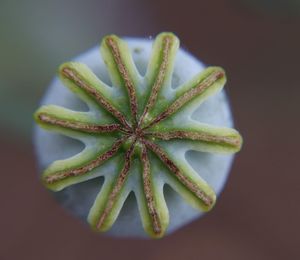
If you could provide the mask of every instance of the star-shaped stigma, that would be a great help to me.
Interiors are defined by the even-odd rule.
[[[43,173],[42,180],[46,187],[56,192],[68,186],[101,176],[106,179],[89,213],[88,221],[93,229],[100,231],[106,231],[113,225],[129,193],[134,190],[145,231],[152,237],[162,237],[169,223],[168,209],[163,194],[163,184],[168,183],[185,199],[193,206],[205,211],[210,210],[215,203],[216,195],[210,186],[187,164],[182,155],[182,148],[207,152],[236,153],[241,147],[241,137],[237,131],[230,128],[218,127],[200,123],[191,118],[191,114],[199,104],[223,88],[226,80],[224,71],[218,67],[209,67],[189,81],[178,87],[172,88],[172,76],[176,53],[179,47],[179,40],[171,33],[161,33],[156,37],[146,74],[142,77],[138,72],[126,43],[114,35],[106,36],[101,43],[101,52],[111,78],[112,86],[105,84],[84,64],[73,62],[63,64],[59,70],[59,76],[64,84],[88,105],[90,110],[86,112],[73,111],[59,106],[49,105],[41,107],[35,114],[36,122],[44,128],[82,141],[86,146],[82,152],[70,158],[52,163]]]

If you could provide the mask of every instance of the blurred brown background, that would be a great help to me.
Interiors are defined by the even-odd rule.
[[[52,259],[174,259],[300,259],[299,244],[300,196],[299,137],[300,81],[299,77],[300,59],[300,0],[257,1],[245,0],[194,1],[140,0],[78,1],[60,0],[46,1],[30,0],[24,1],[0,0],[0,150],[1,170],[0,193],[0,259]],[[237,127],[243,135],[245,143],[235,162],[227,185],[214,210],[206,216],[185,227],[174,234],[157,241],[130,239],[114,239],[93,233],[58,206],[41,185],[36,176],[35,160],[31,142],[32,113],[55,72],[58,65],[98,43],[105,34],[114,33],[124,36],[150,36],[166,30],[175,32],[181,40],[181,44],[207,64],[220,65],[226,69],[229,80],[226,87],[230,96]]]

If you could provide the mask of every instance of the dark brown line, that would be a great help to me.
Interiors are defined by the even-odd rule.
[[[123,124],[125,128],[130,129],[130,126],[126,120],[126,119],[123,114],[119,111],[108,101],[106,99],[99,91],[95,89],[87,83],[82,79],[80,77],[73,69],[67,67],[62,69],[62,74],[68,79],[72,81],[76,85],[82,89],[90,96],[93,98],[104,108],[111,114],[119,121]]]
[[[169,169],[185,187],[189,190],[197,197],[207,206],[209,207],[213,205],[214,201],[215,200],[208,195],[196,184],[182,173],[181,171],[162,149],[157,145],[150,141],[145,139],[143,139],[143,143],[159,157],[160,159]]]
[[[120,50],[117,43],[115,41],[112,37],[107,37],[106,39],[106,43],[110,49],[112,53],[112,55],[117,66],[119,72],[125,84],[129,98],[130,102],[130,106],[135,126],[137,123],[137,99],[136,94],[135,87],[130,77],[126,67],[122,59]]]
[[[151,187],[151,172],[149,159],[147,153],[147,149],[145,145],[142,145],[141,162],[142,160],[143,170],[143,186],[147,204],[148,211],[151,218],[153,230],[155,234],[159,234],[162,232],[160,220],[155,205],[152,188]]]
[[[220,136],[204,133],[195,132],[191,131],[185,131],[177,130],[179,131],[159,132],[148,132],[143,134],[148,135],[164,140],[177,139],[186,139],[202,141],[206,142],[210,142],[218,144],[222,144],[229,145],[234,147],[238,147],[242,144],[240,138],[236,137],[224,136]]]
[[[44,179],[47,184],[51,184],[69,177],[77,176],[85,174],[89,172],[95,168],[99,166],[107,160],[114,156],[121,146],[125,141],[128,137],[123,137],[119,139],[112,145],[111,149],[105,152],[95,159],[91,161],[84,165],[74,169],[70,169],[65,171],[61,171],[44,177]]]
[[[125,182],[128,175],[129,169],[130,171],[132,157],[135,145],[136,140],[134,140],[129,149],[126,151],[125,156],[125,162],[123,167],[110,194],[105,207],[101,215],[97,224],[97,229],[100,229],[106,219],[111,211],[116,201],[117,197]]]
[[[195,87],[189,90],[182,95],[177,99],[163,112],[155,118],[154,119],[149,125],[144,128],[145,129],[149,128],[155,124],[156,124],[163,120],[171,115],[184,105],[195,97],[203,92],[218,80],[225,76],[224,72],[222,71],[216,71],[212,73],[202,81]]]
[[[88,133],[102,133],[113,132],[117,130],[121,130],[121,126],[118,124],[94,125],[96,124],[83,123],[76,121],[71,121],[58,118],[54,116],[43,113],[42,113],[38,115],[39,120],[44,123],[57,126],[74,130],[77,130],[82,131]]]
[[[149,110],[153,107],[156,101],[158,94],[159,91],[165,78],[166,71],[169,61],[169,55],[172,44],[172,38],[169,36],[165,36],[163,40],[163,46],[162,50],[163,56],[162,61],[159,68],[159,72],[157,76],[153,86],[151,89],[151,93],[144,111],[140,119],[139,125],[142,125],[142,123]]]

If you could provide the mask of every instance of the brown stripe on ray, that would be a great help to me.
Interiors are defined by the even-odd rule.
[[[141,125],[145,116],[146,116],[148,112],[154,105],[156,101],[158,94],[159,91],[162,86],[163,82],[165,78],[167,68],[169,61],[169,55],[170,51],[173,41],[172,42],[172,37],[166,35],[163,39],[162,57],[162,61],[158,70],[158,74],[156,78],[153,87],[152,85],[151,93],[144,111],[140,119],[139,125],[140,124]]]
[[[109,197],[107,201],[104,209],[101,215],[97,224],[97,229],[100,229],[111,211],[124,184],[128,175],[131,166],[131,162],[134,149],[136,140],[134,140],[129,149],[126,151],[125,156],[125,162],[123,167],[114,185],[113,189],[109,195]]]
[[[96,125],[94,124],[86,123],[82,123],[78,121],[72,121],[58,118],[52,115],[44,114],[46,113],[42,113],[38,115],[39,120],[44,123],[51,125],[57,126],[74,130],[76,130],[88,133],[103,133],[112,132],[118,130],[122,130],[121,125],[117,124]]]
[[[214,199],[212,198],[203,191],[200,187],[181,172],[181,171],[175,164],[168,156],[164,151],[162,148],[150,141],[145,139],[143,139],[143,143],[159,157],[160,159],[169,169],[185,187],[189,190],[205,204],[206,206],[210,207],[214,204]]]
[[[155,203],[151,186],[151,176],[150,162],[147,153],[147,149],[145,145],[143,145],[142,148],[141,159],[143,167],[143,185],[148,211],[150,215],[152,223],[153,230],[155,234],[159,234],[162,232],[161,225],[157,210],[155,206]]]
[[[156,124],[170,116],[187,103],[191,100],[198,95],[202,93],[218,80],[225,76],[224,72],[222,71],[215,71],[197,85],[196,87],[192,88],[186,92],[178,98],[164,111],[160,114],[147,126],[144,129],[148,128]]]
[[[70,80],[76,85],[82,89],[91,97],[96,101],[105,109],[111,114],[120,122],[124,125],[125,128],[130,129],[130,127],[123,114],[117,109],[97,90],[91,86],[90,86],[88,82],[87,82],[78,75],[73,69],[66,67],[67,68],[63,68],[61,72],[66,78]]]
[[[227,145],[235,147],[239,147],[241,144],[241,140],[239,137],[233,136],[220,136],[202,132],[189,131],[185,131],[179,130],[178,131],[160,132],[149,132],[144,134],[149,135],[163,140],[178,139],[185,139],[201,141],[212,143],[214,143],[223,145]]]
[[[133,117],[134,123],[135,125],[137,122],[137,99],[136,94],[135,87],[124,63],[121,56],[120,50],[116,41],[111,37],[107,37],[105,42],[110,49],[115,62],[117,66],[119,72],[125,84],[125,86],[127,90],[129,98],[131,111]]]
[[[76,168],[58,172],[44,177],[44,179],[47,184],[51,184],[69,177],[77,176],[85,174],[89,172],[95,168],[99,166],[116,154],[116,153],[127,138],[128,137],[124,137],[119,139],[112,145],[111,149],[105,152],[99,156],[95,159],[87,163],[82,166]]]

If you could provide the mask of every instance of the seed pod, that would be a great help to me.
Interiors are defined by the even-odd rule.
[[[42,106],[35,114],[35,120],[41,127],[37,127],[34,136],[38,161],[42,172],[41,179],[44,185],[53,192],[61,204],[73,214],[87,221],[93,230],[117,236],[130,236],[143,237],[147,234],[156,239],[174,231],[214,207],[216,196],[220,193],[227,178],[233,157],[232,153],[239,151],[242,141],[238,132],[232,128],[232,120],[229,106],[223,89],[226,79],[224,70],[218,67],[205,67],[191,55],[179,48],[179,41],[173,33],[160,33],[155,40],[129,38],[125,41],[113,35],[103,38],[101,46],[101,57],[97,47],[85,53],[72,61],[59,66],[58,78],[54,79],[42,101]]]

